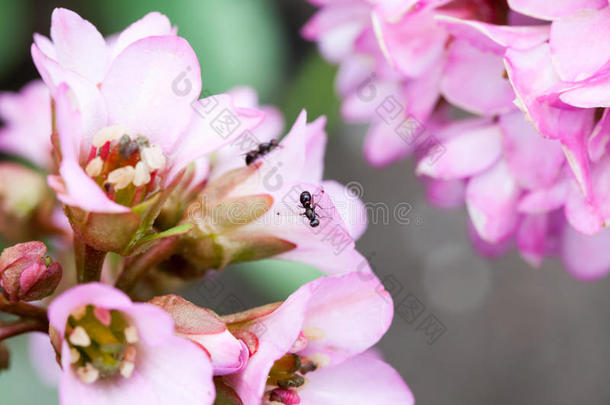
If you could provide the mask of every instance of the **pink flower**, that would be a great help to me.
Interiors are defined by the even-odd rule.
[[[100,250],[122,251],[141,223],[151,222],[156,210],[150,208],[162,203],[185,167],[191,162],[219,148],[258,124],[262,118],[262,113],[254,110],[235,108],[229,95],[214,96],[195,102],[201,90],[199,63],[192,48],[183,38],[176,36],[166,17],[158,13],[149,14],[129,27],[112,40],[105,40],[92,24],[69,10],[55,9],[52,19],[51,40],[37,34],[31,51],[34,61],[43,79],[50,89],[56,104],[57,145],[61,160],[58,176],[49,177],[49,182],[62,202],[70,208],[69,216],[73,225],[89,244]],[[82,223],[83,212],[121,214],[120,223],[128,240],[117,241],[93,240],[91,234],[102,234],[104,230],[92,231],[93,224]]]
[[[174,321],[176,334],[190,340],[198,345],[210,357],[214,370],[214,375],[223,375],[238,372],[244,367],[248,358],[248,349],[242,341],[236,339],[228,330],[226,326],[218,316],[210,310],[199,307],[176,295],[168,295],[155,298],[149,302],[158,306],[171,315]]]
[[[365,208],[359,198],[337,182],[322,180],[323,164],[326,142],[325,119],[321,118],[308,125],[305,110],[300,114],[289,133],[279,142],[283,121],[278,112],[270,107],[263,107],[267,115],[265,121],[253,131],[219,151],[211,166],[210,181],[198,199],[187,210],[184,220],[195,225],[195,229],[183,238],[183,251],[189,252],[184,258],[202,268],[221,268],[230,262],[259,259],[272,256],[279,259],[294,260],[310,264],[330,274],[341,273],[362,263],[362,257],[354,250],[354,241],[364,232],[367,222]],[[257,96],[252,90],[241,88],[231,92],[240,107],[257,108]],[[313,199],[316,224],[305,216],[306,209],[299,199],[302,192],[309,192]],[[209,252],[222,252],[223,256],[209,262]],[[205,253],[205,257],[198,258],[199,253]]]
[[[4,294],[11,302],[39,300],[53,293],[61,280],[62,274],[62,266],[46,255],[47,247],[41,242],[33,241],[15,245],[3,250],[0,256],[0,284]]]
[[[245,405],[256,405],[273,401],[288,404],[308,403],[341,404],[359,404],[382,403],[411,404],[415,402],[409,389],[397,373],[377,356],[366,351],[381,338],[391,323],[393,312],[392,299],[372,273],[361,272],[342,276],[319,279],[305,285],[294,293],[283,303],[224,317],[232,332],[249,343],[251,356],[245,368],[238,373],[223,377],[224,382],[234,389]]]
[[[0,116],[6,124],[0,131],[0,150],[22,156],[40,167],[48,170],[52,168],[51,121],[51,99],[48,89],[42,82],[37,80],[30,83],[23,87],[19,93],[12,93],[6,92],[0,93]]]
[[[74,287],[56,298],[49,307],[52,342],[60,354],[63,371],[59,387],[61,405],[86,403],[95,404],[172,404],[177,402],[188,404],[213,404],[215,391],[212,380],[212,368],[209,358],[195,344],[174,334],[174,327],[171,316],[152,304],[133,303],[124,293],[102,284],[92,283]]]

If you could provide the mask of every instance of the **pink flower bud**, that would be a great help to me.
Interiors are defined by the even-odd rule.
[[[15,245],[4,250],[0,256],[0,284],[6,297],[11,301],[32,301],[41,299],[51,294],[55,289],[61,279],[62,269],[60,264],[52,261],[51,257],[45,256],[47,248],[42,242],[34,241]]]

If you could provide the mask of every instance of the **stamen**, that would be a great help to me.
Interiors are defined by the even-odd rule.
[[[70,363],[73,364],[77,363],[80,359],[80,353],[77,349],[73,348],[71,348],[70,351]]]
[[[127,133],[124,127],[116,125],[103,128],[94,135],[92,142],[93,146],[97,148],[101,147],[108,142],[111,142],[118,139],[123,135]]]
[[[89,177],[95,177],[97,176],[101,173],[104,163],[100,156],[93,158],[87,165],[85,169],[86,172]]]
[[[77,326],[72,332],[69,337],[70,343],[76,346],[87,347],[91,344],[91,340],[89,336],[83,327]]]
[[[120,365],[119,369],[122,376],[126,378],[129,378],[132,374],[135,368],[135,364],[132,362],[127,361],[123,361]]]
[[[94,315],[100,322],[101,323],[106,326],[110,326],[111,322],[111,314],[109,310],[105,308],[97,307],[95,307],[93,313]]]
[[[90,363],[87,363],[84,367],[80,367],[76,369],[76,373],[80,380],[85,383],[90,384],[94,382],[99,378],[100,374],[98,370]]]
[[[316,364],[317,368],[320,368],[326,366],[330,363],[330,358],[328,355],[321,353],[317,353],[311,356],[308,356],[308,359]]]
[[[108,183],[112,184],[117,191],[126,187],[131,183],[133,179],[135,174],[135,170],[133,166],[125,166],[114,170],[108,174]]]
[[[166,159],[161,148],[157,145],[153,145],[149,147],[145,147],[141,148],[140,153],[142,161],[144,162],[150,171],[159,170],[164,168],[166,163]]]
[[[130,344],[134,344],[138,342],[139,341],[137,329],[136,329],[133,325],[126,328],[125,327],[124,333],[126,341]]]
[[[147,166],[141,161],[136,164],[134,177],[133,184],[137,187],[147,184],[151,179]]]

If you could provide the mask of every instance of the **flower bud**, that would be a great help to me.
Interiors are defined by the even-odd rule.
[[[11,302],[22,301],[32,301],[41,299],[53,293],[61,279],[62,271],[61,265],[46,255],[47,247],[41,242],[33,241],[15,245],[4,250],[0,256],[0,285],[3,289],[3,293]]]

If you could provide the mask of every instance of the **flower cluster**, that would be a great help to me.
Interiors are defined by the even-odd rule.
[[[610,214],[607,195],[609,121],[610,47],[607,40],[610,27],[610,6],[606,0],[569,0],[558,2],[527,0],[382,0],[309,1],[320,8],[303,29],[303,36],[317,42],[324,57],[340,66],[335,86],[343,99],[342,112],[345,119],[371,123],[364,143],[364,155],[373,166],[383,166],[413,153],[417,161],[416,172],[427,186],[429,201],[444,208],[465,205],[470,216],[472,240],[481,252],[496,256],[516,244],[523,258],[536,267],[548,255],[561,256],[569,272],[581,280],[599,279],[610,271],[610,258],[604,245],[610,242],[610,233],[604,229]]]
[[[60,404],[276,404],[415,403],[412,394],[400,376],[371,349],[389,328],[393,315],[393,301],[354,245],[367,226],[365,208],[341,183],[322,179],[326,140],[324,117],[309,122],[304,110],[284,137],[284,121],[276,108],[259,105],[255,91],[246,87],[199,99],[202,88],[200,65],[192,48],[163,14],[152,12],[119,33],[104,38],[92,24],[68,9],[53,11],[50,38],[36,34],[30,51],[42,80],[27,85],[21,92],[0,94],[0,115],[6,123],[0,132],[0,151],[21,157],[21,162],[0,162],[0,214],[1,237],[14,244],[0,255],[0,310],[18,317],[12,322],[0,322],[0,340],[37,330],[34,360],[48,374],[58,371]],[[302,262],[317,268],[326,275],[305,285],[282,302],[222,316],[167,292],[233,263],[267,258]],[[0,368],[7,367],[8,351],[0,345]]]

